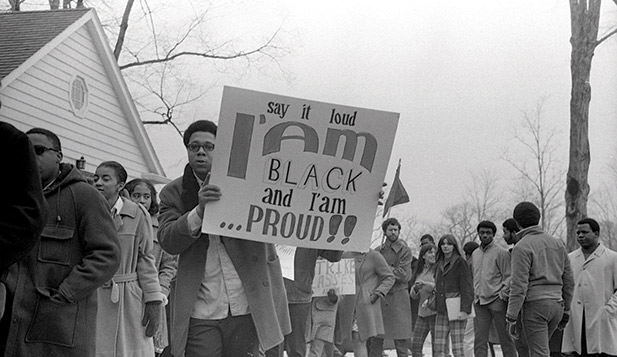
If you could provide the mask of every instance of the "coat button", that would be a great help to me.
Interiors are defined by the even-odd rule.
[[[269,282],[267,281],[263,281],[262,285],[263,284],[266,288],[267,287],[269,286]]]
[[[19,322],[18,321],[18,318],[13,318],[12,322],[15,323]]]

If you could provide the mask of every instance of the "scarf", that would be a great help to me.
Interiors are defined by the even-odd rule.
[[[190,211],[199,204],[198,198],[198,194],[200,187],[199,183],[192,169],[188,163],[184,170],[182,182],[181,200],[182,204],[183,214],[184,214]],[[206,238],[208,234],[202,233],[200,238]],[[206,243],[210,241],[206,239]]]
[[[183,214],[188,212],[198,205],[198,194],[200,186],[194,174],[192,169],[188,163],[184,170],[182,182],[181,200],[183,207]]]

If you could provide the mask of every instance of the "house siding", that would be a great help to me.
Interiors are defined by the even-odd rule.
[[[65,162],[73,163],[83,155],[87,161],[86,171],[94,172],[97,165],[102,161],[113,160],[120,162],[127,170],[130,177],[138,177],[149,172],[145,158],[134,136],[113,88],[91,37],[86,27],[81,27],[73,33],[49,53],[12,82],[6,87],[1,89],[3,109],[0,113],[0,120],[8,122],[25,131],[33,127],[40,127],[52,130],[61,138]],[[71,81],[75,75],[81,75],[87,82],[89,99],[88,110],[82,118],[73,114],[69,101],[69,92]]]

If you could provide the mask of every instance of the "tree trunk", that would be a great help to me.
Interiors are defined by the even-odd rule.
[[[11,11],[20,11],[20,8],[21,0],[9,0],[10,8],[11,6]]]
[[[120,29],[113,53],[117,62],[123,47],[124,40],[128,26],[129,19],[134,0],[128,0],[125,9],[120,27]]]
[[[588,133],[589,107],[591,96],[591,88],[589,83],[592,60],[597,41],[601,0],[589,0],[589,4],[584,0],[570,0],[572,37],[570,41],[572,46],[571,59],[571,77],[572,83],[570,107],[570,134],[569,165],[566,180],[566,189],[565,198],[566,206],[567,246],[569,251],[578,248],[575,231],[578,220],[587,216],[587,206],[589,190],[588,175],[590,160],[590,153]]]

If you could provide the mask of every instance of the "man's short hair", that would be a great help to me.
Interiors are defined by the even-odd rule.
[[[495,224],[491,221],[485,220],[486,221],[481,221],[477,226],[477,227],[476,231],[479,232],[481,228],[490,228],[494,236],[495,232],[496,234],[497,229]]]
[[[591,218],[583,218],[577,222],[577,225],[588,224],[589,224],[590,228],[591,228],[592,232],[600,233],[600,228],[599,223],[595,220]]]
[[[189,125],[189,126],[184,133],[183,138],[184,147],[188,146],[190,139],[191,135],[196,132],[209,132],[216,136],[217,130],[217,126],[214,122],[207,120],[198,120]]]
[[[398,226],[399,230],[401,229],[401,225],[397,219],[395,218],[387,218],[382,224],[382,231],[385,233],[389,225],[394,225]]]
[[[430,234],[425,234],[421,236],[420,241],[421,242],[426,239],[430,241],[431,243],[435,244],[434,237]]]
[[[99,167],[108,167],[112,169],[115,173],[120,183],[126,183],[128,176],[127,172],[123,166],[119,163],[115,161],[105,161],[100,164],[99,163]]]
[[[478,242],[470,241],[466,243],[465,243],[463,247],[463,251],[464,251],[466,255],[472,255],[472,254],[479,246]]]
[[[522,228],[526,228],[538,224],[540,219],[540,212],[536,205],[531,202],[525,201],[516,205],[513,212],[513,217],[516,221]]]
[[[52,144],[54,149],[60,152],[62,151],[61,149],[61,145],[60,140],[57,135],[49,130],[42,128],[32,128],[26,132],[27,135],[32,134],[40,134],[45,136],[50,140]]]
[[[516,232],[520,231],[520,230],[516,222],[513,218],[509,218],[503,222],[502,226],[507,229],[508,229],[508,231],[516,233]]]

